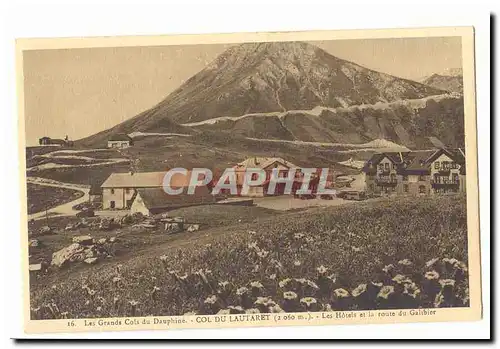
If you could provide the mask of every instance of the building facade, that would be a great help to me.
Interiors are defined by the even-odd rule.
[[[117,148],[121,149],[131,147],[129,146],[133,145],[133,141],[131,137],[125,134],[116,134],[118,135],[113,135],[108,141],[108,148]]]
[[[365,174],[366,191],[373,194],[388,195],[422,195],[452,193],[465,192],[465,154],[462,149],[450,149],[442,148],[437,150],[401,152],[391,152],[375,154],[365,165],[362,170]]]

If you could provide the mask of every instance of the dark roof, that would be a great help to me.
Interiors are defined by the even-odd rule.
[[[126,134],[113,134],[109,139],[109,141],[132,141],[132,138]]]
[[[383,153],[377,153],[373,155],[371,159],[366,162],[362,169],[362,171],[367,173],[376,170],[376,166],[386,157],[393,163],[397,165],[402,164],[403,160],[404,162],[410,152],[385,152]]]
[[[161,188],[152,188],[138,189],[138,193],[142,199],[145,205],[148,209],[171,208],[211,203],[215,203],[215,198],[206,186],[199,187],[196,187],[194,194],[191,195],[187,194],[188,187],[184,187],[183,193],[179,195],[169,195]]]

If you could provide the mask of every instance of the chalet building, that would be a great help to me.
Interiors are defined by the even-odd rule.
[[[365,174],[366,189],[368,193],[382,194],[421,195],[455,192],[465,192],[465,152],[461,149],[451,149],[441,148],[436,150],[401,152],[390,152],[374,154],[372,158],[368,160],[362,170]]]
[[[55,146],[65,146],[69,147],[73,146],[73,141],[68,140],[68,136],[67,135],[65,139],[53,139],[49,137],[45,136],[40,138],[39,139],[39,145],[43,145],[48,146],[46,145]]]
[[[133,141],[131,137],[126,134],[118,134],[111,136],[108,140],[108,148],[117,148],[121,149],[131,147],[129,146],[133,145]]]
[[[266,174],[266,178],[263,184],[250,187],[247,194],[244,196],[253,197],[262,197],[268,194],[267,192],[271,178],[272,172],[275,168],[278,172],[278,177],[283,178],[287,178],[290,169],[298,167],[290,162],[278,157],[251,157],[239,163],[232,168],[235,170],[238,191],[238,195],[241,195],[241,191],[245,179],[245,175],[248,170],[257,169],[264,170]],[[285,187],[285,183],[277,183],[274,195],[278,195],[283,194]],[[253,179],[257,179],[257,174],[252,174]]]
[[[137,190],[137,194],[131,206],[131,213],[139,212],[147,216],[153,215],[184,207],[211,204],[215,203],[215,198],[207,186],[199,186],[201,187],[196,187],[194,193],[191,195],[186,194],[187,189],[182,195],[169,195],[161,188],[141,188]]]
[[[163,181],[167,172],[128,172],[126,173],[112,173],[104,182],[101,186],[102,194],[102,207],[104,210],[113,209],[130,209],[138,193],[139,189],[158,189],[163,191]],[[170,184],[173,187],[187,187],[189,182],[190,174],[186,175],[177,174],[172,177]]]

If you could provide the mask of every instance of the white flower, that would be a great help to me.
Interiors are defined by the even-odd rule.
[[[404,275],[400,274],[397,274],[392,280],[397,283],[400,284],[405,283],[410,281],[410,279]]]
[[[394,286],[390,286],[386,285],[381,288],[377,296],[379,298],[381,298],[388,299],[390,295],[394,293]]]
[[[305,235],[302,233],[295,233],[294,236],[295,239],[302,239]]]
[[[269,279],[274,280],[275,280],[277,276],[275,275],[277,274],[272,273],[274,274],[270,274],[268,277]]]
[[[389,272],[394,269],[394,265],[392,264],[388,264],[390,265],[386,265],[382,270],[386,273],[390,273]]]
[[[292,291],[288,291],[283,293],[283,298],[288,299],[286,300],[290,300],[297,299],[298,295],[294,292]]]
[[[222,309],[218,311],[217,314],[218,315],[223,315],[230,314],[230,309]]]
[[[258,289],[265,287],[258,281],[254,281],[250,283],[250,286],[253,288],[260,288]]]
[[[238,288],[236,291],[237,296],[238,295],[242,295],[247,293],[249,291],[248,288],[244,287],[240,287],[242,288]]]
[[[245,312],[247,314],[256,314],[260,313],[259,309],[253,308],[249,308],[251,309],[246,309]]]
[[[413,264],[412,263],[409,259],[405,259],[398,261],[398,264],[405,266],[409,266]]]
[[[453,287],[455,284],[455,280],[451,279],[441,279],[443,280],[439,280],[440,285],[444,288],[444,287],[449,286]]]
[[[295,261],[294,262],[295,267],[296,266],[300,266],[302,264],[301,261],[297,260]]]
[[[346,290],[342,288],[337,288],[339,289],[335,289],[334,292],[335,297],[340,298],[345,298],[349,297],[349,292]]]
[[[290,278],[288,278],[281,280],[279,283],[279,287],[283,288],[287,285],[292,281]]]
[[[439,279],[439,275],[440,276],[438,272],[433,270],[433,271],[426,272],[424,276],[425,276],[426,279],[431,280],[435,280]]]
[[[268,257],[266,256],[270,253],[268,251],[262,250],[258,252],[257,251],[257,255],[261,258],[263,258]]]
[[[426,262],[426,267],[430,267],[434,265],[435,263],[439,261],[439,258],[434,258]]]
[[[311,297],[305,297],[301,299],[300,298],[300,302],[305,304],[306,306],[310,306],[310,305],[318,303],[317,302],[317,300],[315,298]]]
[[[207,297],[204,302],[206,304],[215,304],[217,301],[217,296],[213,295],[210,295],[212,296]]]
[[[361,284],[356,287],[356,288],[352,290],[352,295],[355,297],[357,297],[363,293],[366,292],[367,288],[367,284]]]
[[[325,274],[327,272],[328,268],[327,268],[322,265],[318,267],[317,270],[319,274]]]

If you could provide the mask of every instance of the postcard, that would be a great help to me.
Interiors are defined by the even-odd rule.
[[[474,31],[472,27],[437,28],[81,38],[21,39],[17,41],[20,164],[22,169],[21,248],[24,275],[25,333],[185,329],[223,327],[321,325],[478,320],[482,317],[474,60]]]

